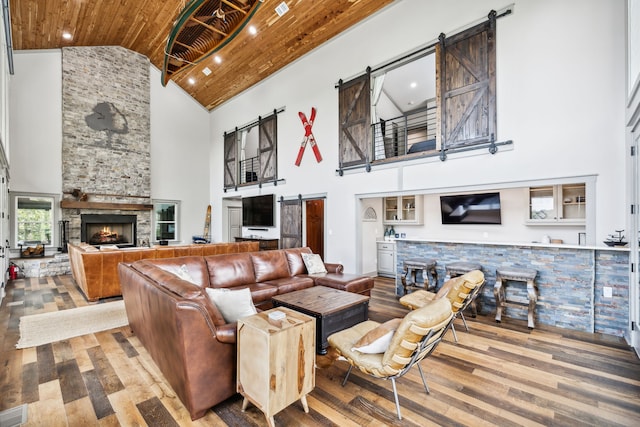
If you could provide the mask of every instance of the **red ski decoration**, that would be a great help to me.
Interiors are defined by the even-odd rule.
[[[308,121],[306,116],[303,112],[299,112],[299,116],[305,129],[305,135],[300,147],[298,155],[295,162],[296,167],[300,165],[306,146],[308,142],[310,143],[313,151],[316,158],[317,162],[321,162],[322,158],[314,136],[312,132],[312,126],[315,119],[316,113],[316,109],[312,107],[310,118]]]

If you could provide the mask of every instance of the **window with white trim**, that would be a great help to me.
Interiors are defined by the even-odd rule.
[[[11,193],[11,205],[12,241],[14,248],[23,245],[34,245],[41,244],[47,246],[51,246],[55,245],[56,229],[55,225],[57,216],[55,206],[57,206],[58,195],[35,193]]]
[[[153,215],[153,230],[154,228],[153,240],[158,241],[175,241],[179,240],[179,212],[180,202],[171,200],[154,200],[153,204],[154,208]]]

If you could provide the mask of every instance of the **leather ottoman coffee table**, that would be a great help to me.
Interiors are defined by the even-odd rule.
[[[316,350],[318,354],[327,354],[328,336],[335,332],[343,330],[368,319],[368,309],[369,297],[362,295],[322,286],[313,287],[272,297],[273,307],[284,306],[314,317],[316,321]]]

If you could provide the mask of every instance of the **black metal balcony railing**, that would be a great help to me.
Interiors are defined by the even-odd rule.
[[[258,180],[259,164],[258,157],[253,157],[240,161],[240,183],[243,184],[257,182]]]
[[[382,120],[371,125],[372,137],[372,144],[371,151],[373,161],[382,160],[404,156],[413,153],[436,150],[435,136],[436,132],[436,105],[413,111],[401,116],[387,120]]]

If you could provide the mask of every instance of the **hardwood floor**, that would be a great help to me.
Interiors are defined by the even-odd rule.
[[[525,322],[505,318],[497,325],[489,315],[466,319],[471,330],[467,333],[460,321],[456,321],[459,342],[455,343],[450,332],[431,357],[422,362],[431,393],[425,394],[417,368],[397,381],[403,420],[396,420],[391,384],[354,371],[344,388],[340,384],[348,366],[343,360],[316,370],[316,389],[308,396],[309,414],[304,413],[298,401],[275,416],[276,424],[282,426],[378,426],[382,425],[423,426],[429,425],[460,426],[496,425],[503,426],[564,425],[625,426],[640,425],[640,364],[634,352],[620,338],[574,332],[541,326],[529,331]],[[193,422],[136,337],[125,327],[22,350],[16,349],[20,316],[87,305],[70,276],[57,277],[21,279],[10,282],[0,309],[0,329],[2,336],[0,383],[0,411],[26,404],[28,409],[27,426],[119,426],[147,425],[152,426],[266,426],[266,420],[259,410],[251,405],[243,414],[239,395],[211,409],[204,418]],[[402,316],[407,312],[394,298],[392,280],[377,278],[370,305],[370,318],[380,321]]]

